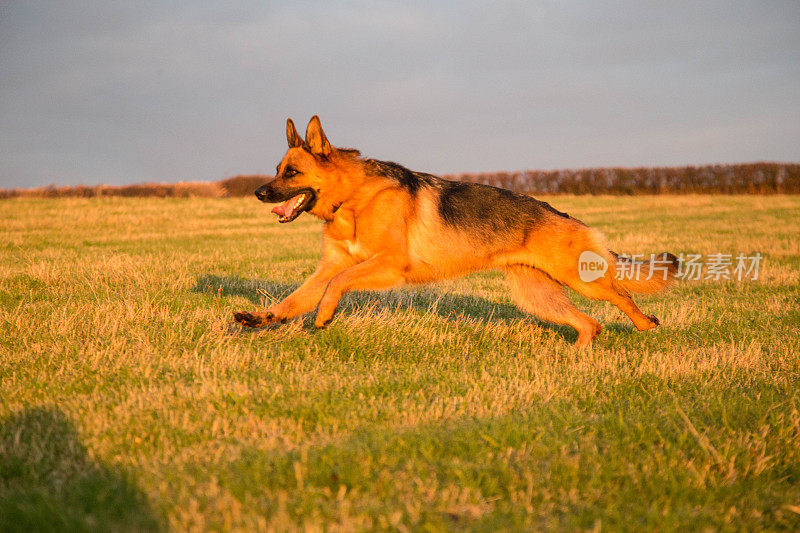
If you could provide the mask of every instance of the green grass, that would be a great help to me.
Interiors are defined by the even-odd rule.
[[[639,299],[642,309],[661,318],[662,327],[641,334],[610,304],[574,299],[607,327],[588,352],[573,350],[574,331],[540,324],[511,305],[502,276],[491,271],[426,287],[346,296],[331,327],[315,333],[312,316],[274,329],[244,332],[230,322],[233,310],[255,310],[288,293],[312,272],[318,258],[321,225],[307,216],[280,227],[254,199],[19,199],[0,202],[0,530],[253,530],[257,529],[570,530],[751,530],[800,529],[800,197],[665,196],[661,197],[552,197],[551,204],[603,230],[616,252],[754,253],[766,256],[757,282],[682,282],[668,293]]]

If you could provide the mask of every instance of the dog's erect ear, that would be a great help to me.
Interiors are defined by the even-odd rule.
[[[306,131],[305,144],[312,154],[326,156],[330,154],[332,148],[323,131],[321,125],[319,118],[316,115],[311,118]]]
[[[299,135],[292,120],[288,117],[286,124],[286,131],[287,141],[289,148],[293,148],[301,146],[303,144],[303,140]]]

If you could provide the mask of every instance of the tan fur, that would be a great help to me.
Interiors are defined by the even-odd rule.
[[[669,287],[678,271],[678,262],[676,257],[671,254],[664,252],[655,257],[663,266],[653,269],[649,260],[643,262],[639,265],[640,275],[631,279],[624,277],[613,280],[619,289],[628,291],[639,294],[652,294],[657,293]],[[617,264],[624,261],[630,262],[621,258],[613,257],[613,265],[615,269]],[[658,269],[667,266],[667,275],[665,276],[663,272]]]
[[[613,278],[617,257],[607,250],[601,233],[574,219],[547,212],[545,223],[535,225],[517,243],[504,239],[493,239],[489,242],[464,228],[445,223],[437,209],[439,194],[435,188],[421,188],[414,196],[398,182],[379,175],[369,175],[355,153],[332,148],[321,128],[318,117],[310,121],[303,144],[290,120],[286,123],[289,149],[278,167],[278,176],[270,185],[283,187],[281,174],[288,164],[301,173],[293,182],[316,191],[316,203],[309,212],[324,221],[322,259],[315,272],[289,297],[262,313],[236,313],[236,319],[245,325],[260,326],[289,319],[317,308],[316,326],[323,327],[331,321],[340,297],[348,291],[386,289],[405,283],[424,283],[486,269],[500,269],[505,272],[515,298],[523,308],[545,320],[571,326],[578,331],[577,345],[587,346],[602,328],[597,322],[575,308],[564,293],[565,285],[588,297],[609,301],[626,313],[640,330],[650,329],[659,323],[654,317],[644,315],[633,302],[628,291],[651,291],[664,287],[659,281],[627,283]],[[589,283],[581,282],[578,272],[578,258],[583,250],[592,250],[606,258],[610,267],[604,278]]]

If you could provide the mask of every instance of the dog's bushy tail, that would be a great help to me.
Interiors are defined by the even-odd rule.
[[[680,269],[680,261],[675,255],[665,252],[641,258],[637,257],[633,258],[619,255],[611,251],[615,264],[614,284],[623,289],[632,293],[645,294],[652,294],[662,291],[672,283]]]

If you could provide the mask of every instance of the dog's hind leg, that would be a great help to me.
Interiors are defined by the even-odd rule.
[[[538,268],[550,275],[554,279],[588,298],[607,301],[616,306],[628,316],[639,330],[645,330],[657,326],[658,322],[654,317],[644,315],[635,304],[627,290],[614,280],[616,265],[615,257],[607,250],[602,234],[596,230],[570,222],[562,222],[561,232],[556,232],[551,229],[549,235],[543,232],[531,233],[528,247],[533,253],[531,258]],[[580,277],[579,266],[583,252],[592,252],[601,260],[607,262],[607,270],[602,278],[584,282]],[[541,242],[546,242],[546,252],[542,251]]]
[[[617,307],[626,314],[640,331],[648,330],[659,325],[658,319],[654,316],[645,315],[638,307],[631,297],[629,292],[614,282],[610,272],[604,277],[591,282],[584,282],[579,279],[567,280],[567,284],[574,290],[589,298],[608,301]]]
[[[564,287],[544,272],[535,268],[523,265],[514,265],[503,268],[511,289],[512,296],[524,310],[544,320],[559,324],[565,324],[574,328],[579,334],[575,346],[588,346],[594,337],[598,335],[602,329],[599,323],[587,315],[578,310],[567,297],[564,291]]]

